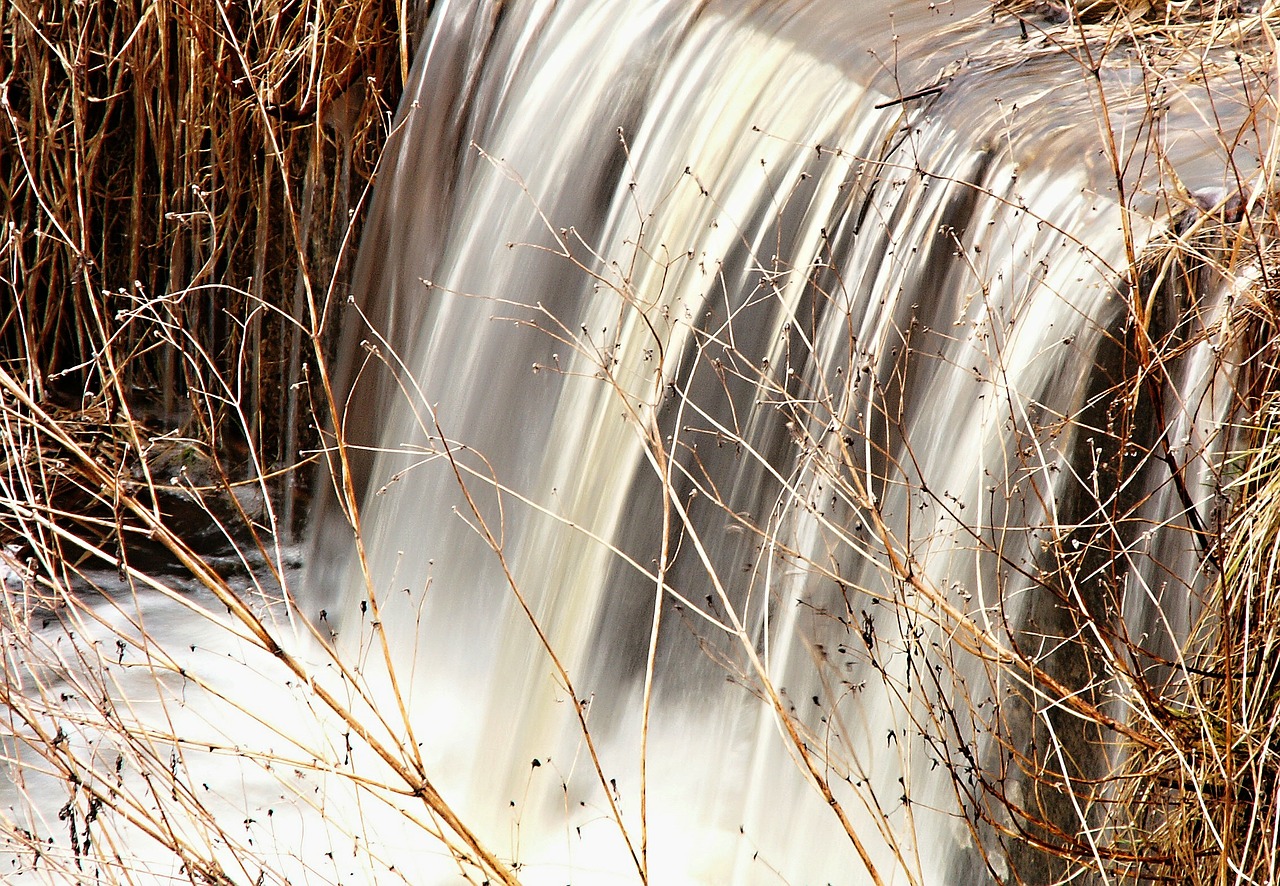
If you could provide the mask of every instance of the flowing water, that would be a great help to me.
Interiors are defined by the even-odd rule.
[[[967,765],[948,738],[994,760],[982,714],[940,725],[939,698],[993,703],[1005,682],[932,646],[946,639],[935,601],[887,570],[885,548],[909,558],[920,579],[995,633],[1025,631],[1044,661],[1072,630],[1035,589],[1072,533],[1096,535],[1106,514],[1142,515],[1117,533],[1125,585],[1107,596],[1083,579],[1073,591],[1124,606],[1135,631],[1185,633],[1200,564],[1167,473],[1136,469],[1151,497],[1097,488],[1113,386],[1122,381],[1128,307],[1116,278],[1126,259],[1117,181],[1107,157],[1100,94],[1125,161],[1159,142],[1169,165],[1128,161],[1122,179],[1139,249],[1150,235],[1149,220],[1178,212],[1161,198],[1174,174],[1187,190],[1228,188],[1229,159],[1186,95],[1172,97],[1154,120],[1133,59],[1115,58],[1096,85],[1044,35],[911,3],[873,14],[836,4],[727,5],[566,3],[523,8],[443,7],[419,65],[363,253],[371,322],[401,358],[415,409],[388,405],[364,412],[373,458],[364,515],[374,592],[422,614],[393,636],[425,678],[413,697],[464,813],[493,834],[520,833],[516,854],[536,880],[543,864],[635,876],[584,753],[572,702],[502,571],[508,572],[574,683],[633,839],[639,830],[641,710],[652,672],[646,779],[650,871],[656,882],[853,882],[860,864],[825,800],[803,777],[759,685],[766,673],[819,749],[820,767],[882,871],[900,866],[924,882],[967,882],[984,874],[956,808],[951,776]],[[1185,360],[1187,401],[1167,395],[1199,509],[1213,490],[1202,454],[1230,400],[1214,394],[1213,369]],[[946,675],[913,688],[912,673],[937,656]],[[441,439],[449,442],[479,515],[461,495]],[[481,518],[501,542],[501,562],[476,526]],[[1149,626],[1152,599],[1163,600],[1168,625]],[[655,617],[657,572],[670,589]],[[1058,653],[1063,672],[1091,666]],[[360,586],[354,570],[333,586]],[[1234,159],[1247,173],[1249,145]]]
[[[440,2],[421,48],[363,241],[356,303],[344,315],[353,481],[360,494],[365,559],[350,553],[350,527],[331,502],[316,517],[301,605],[375,689],[383,712],[405,705],[405,726],[387,727],[419,748],[433,784],[486,844],[528,883],[634,883],[642,866],[652,883],[866,883],[965,883],[1055,874],[1017,833],[1024,803],[1089,846],[1105,841],[1100,814],[1036,786],[1012,762],[1017,751],[1069,781],[1113,763],[1105,736],[1027,672],[1034,665],[1111,716],[1126,717],[1124,663],[1143,670],[1180,647],[1212,567],[1199,544],[1219,502],[1232,355],[1209,333],[1230,308],[1231,286],[1217,283],[1149,306],[1151,337],[1202,338],[1131,399],[1121,394],[1143,363],[1124,268],[1202,195],[1231,192],[1257,168],[1258,133],[1228,140],[1247,117],[1243,93],[1216,82],[1213,119],[1195,66],[1168,73],[1174,88],[1152,96],[1138,53],[1116,48],[1094,78],[1059,44],[1069,32],[962,4],[563,2]],[[333,801],[323,809],[328,828],[360,834],[412,882],[457,882],[459,867],[443,852],[416,847],[372,812]],[[993,665],[996,646],[1024,664]]]

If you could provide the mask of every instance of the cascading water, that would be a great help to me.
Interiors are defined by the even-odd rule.
[[[379,176],[340,354],[344,450],[327,449],[344,495],[319,505],[295,598],[249,584],[212,595],[151,580],[97,552],[112,572],[79,620],[16,606],[27,577],[3,565],[10,718],[0,742],[20,777],[3,796],[3,862],[10,877],[228,882],[825,883],[1040,882],[1126,863],[1122,774],[1153,686],[1175,700],[1192,665],[1182,660],[1219,558],[1215,547],[1243,355],[1230,326],[1248,279],[1215,273],[1208,258],[1227,217],[1247,217],[1269,131],[1257,75],[1237,58],[1160,51],[1032,11],[1023,18],[979,4],[787,2],[442,2],[437,3]],[[115,843],[97,814],[127,821]]]
[[[1138,394],[1133,434],[1119,431],[1125,386],[1142,359],[1124,275],[1130,257],[1199,193],[1228,190],[1257,166],[1255,143],[1231,153],[1195,113],[1194,94],[1162,96],[1155,111],[1136,60],[1114,51],[1092,79],[1045,25],[966,18],[953,6],[898,4],[877,13],[843,4],[629,4],[596,1],[552,4],[440,4],[417,66],[362,251],[363,360],[348,434],[378,453],[353,465],[363,489],[365,563],[334,556],[312,565],[341,642],[368,643],[369,602],[392,637],[392,667],[413,670],[409,714],[440,790],[527,882],[661,882],[864,882],[975,882],[1017,867],[1032,880],[1052,874],[1016,834],[1024,802],[1091,845],[1099,816],[1001,769],[1002,812],[974,768],[1007,766],[1012,752],[990,736],[1009,729],[1067,782],[1105,765],[1099,739],[1054,692],[1078,692],[1091,712],[1123,717],[1124,671],[1107,653],[1118,629],[1171,656],[1187,633],[1205,568],[1194,541],[1215,497],[1216,430],[1233,408],[1211,339]],[[1216,289],[1173,323],[1210,326],[1224,294]],[[1110,534],[1111,561],[1071,554]],[[1224,95],[1216,127],[1245,107]],[[991,663],[1012,649],[1024,657],[1005,672]],[[331,519],[322,548],[349,530]],[[595,771],[575,705],[594,742]]]

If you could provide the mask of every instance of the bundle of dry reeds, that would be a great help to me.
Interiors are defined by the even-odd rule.
[[[1181,2],[1173,0],[995,0],[994,5],[999,9],[1019,14],[1047,17],[1053,20],[1077,24],[1122,23],[1150,28],[1164,26],[1193,25],[1206,22],[1230,22],[1245,18],[1257,10],[1258,5],[1236,0],[1192,0]]]
[[[299,421],[298,385],[310,356],[307,339],[330,334],[322,318],[310,318],[307,301],[342,295],[350,257],[340,247],[359,225],[361,199],[373,172],[410,59],[410,0],[340,3],[293,0],[231,4],[220,0],[65,3],[58,0],[15,0],[0,7],[0,353],[37,400],[67,409],[99,408],[111,417],[157,415],[170,428],[204,423],[231,456],[250,446],[264,465],[295,464],[306,424]],[[225,422],[227,404],[204,397],[182,350],[193,343],[205,352],[208,371],[230,382],[250,423]]]
[[[1251,283],[1242,287],[1224,347],[1244,356],[1238,370],[1240,405],[1235,444],[1219,497],[1224,507],[1211,531],[1218,574],[1201,606],[1198,623],[1176,662],[1153,663],[1145,684],[1143,713],[1134,720],[1146,741],[1130,743],[1114,779],[1115,792],[1105,800],[1116,846],[1123,850],[1113,870],[1121,881],[1202,884],[1230,882],[1274,882],[1280,862],[1276,848],[1280,835],[1280,719],[1280,629],[1276,583],[1280,572],[1280,429],[1277,425],[1280,356],[1274,223],[1259,225],[1247,245],[1230,230],[1216,243],[1181,243],[1179,260],[1192,275],[1227,271]]]

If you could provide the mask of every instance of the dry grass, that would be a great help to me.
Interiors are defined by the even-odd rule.
[[[1276,551],[1280,549],[1277,471],[1280,467],[1276,419],[1277,318],[1275,312],[1275,239],[1270,226],[1261,235],[1263,254],[1252,252],[1241,268],[1226,257],[1236,230],[1213,231],[1202,237],[1194,254],[1181,252],[1202,275],[1226,267],[1251,283],[1241,288],[1236,316],[1231,318],[1232,340],[1223,345],[1243,357],[1238,371],[1245,386],[1234,448],[1220,495],[1223,507],[1213,531],[1215,559],[1220,567],[1195,628],[1177,662],[1152,663],[1145,688],[1146,716],[1139,721],[1150,744],[1132,747],[1120,770],[1110,815],[1118,843],[1134,856],[1116,867],[1123,881],[1201,884],[1232,882],[1275,882],[1280,859],[1275,847],[1280,836],[1276,691],[1280,677],[1277,653]]]
[[[216,752],[326,780],[408,820],[455,859],[461,878],[515,882],[518,874],[461,821],[431,784],[398,688],[388,701],[327,643],[326,626],[296,621],[282,541],[294,521],[276,479],[297,466],[308,422],[327,423],[335,412],[323,352],[334,336],[328,304],[346,295],[347,255],[336,247],[358,228],[361,193],[371,178],[409,55],[405,3],[357,4],[78,4],[14,2],[1,9],[0,203],[5,210],[0,279],[10,296],[0,323],[0,539],[9,586],[0,623],[5,649],[6,753],[21,778],[42,770],[67,792],[59,822],[7,820],[7,843],[54,881],[147,882],[119,848],[142,837],[183,866],[173,878],[218,883],[284,881],[290,866],[264,856],[260,832],[232,830],[185,775],[188,736],[137,716],[121,684],[130,666],[153,676],[166,717],[182,708],[166,685],[222,691],[154,642],[126,599],[104,616],[100,602],[122,598],[94,569],[117,571],[121,587],[152,588],[242,643],[332,731],[312,744],[285,729],[280,750],[259,755],[228,740]],[[802,429],[827,426],[840,409],[804,398],[743,354],[741,377],[762,385],[792,422],[795,459],[863,517],[866,536],[829,522],[832,543],[881,559],[888,591],[881,601],[914,625],[943,630],[955,643],[948,651],[897,649],[929,660],[917,685],[886,680],[888,691],[923,703],[919,729],[931,736],[979,845],[1023,845],[1060,861],[1056,879],[1102,870],[1123,882],[1273,882],[1280,859],[1280,781],[1277,777],[1275,552],[1280,548],[1280,440],[1271,192],[1259,188],[1202,207],[1173,180],[1161,198],[1168,235],[1149,246],[1127,231],[1130,261],[1116,282],[1131,308],[1114,411],[1101,416],[1117,454],[1108,483],[1117,490],[1137,462],[1168,462],[1175,485],[1182,469],[1164,436],[1149,431],[1172,366],[1215,335],[1236,379],[1232,457],[1218,513],[1190,527],[1215,573],[1185,646],[1158,660],[1110,616],[1123,564],[1110,555],[1133,505],[1100,494],[1096,506],[1111,521],[1087,537],[1053,526],[1055,568],[1037,576],[1038,586],[1078,629],[1073,661],[1106,665],[1076,685],[1032,651],[1019,631],[984,627],[927,578],[859,471],[863,429],[850,420],[820,448]],[[1271,60],[1270,12],[1195,3],[1010,5],[1036,35],[1035,51],[1071,53],[1095,77],[1115,48],[1137,48],[1153,87],[1199,50],[1206,76],[1235,68],[1255,78]],[[855,769],[779,693],[745,623],[732,625],[740,677],[772,712],[806,773],[874,873],[838,780]],[[617,385],[664,487],[664,538],[680,525],[692,550],[699,530],[673,491],[683,455]],[[725,500],[726,518],[778,560],[841,583],[840,569],[804,557],[773,524],[742,522]],[[1244,279],[1227,318],[1161,316],[1159,307]],[[207,565],[190,533],[202,521],[255,579],[240,586]],[[1001,711],[976,706],[983,687],[961,685],[973,660],[983,662],[992,683],[1022,687]],[[1084,773],[1054,758],[1054,742],[1068,732],[1109,763]],[[361,651],[396,671],[370,590],[374,618]],[[116,639],[69,653],[49,640],[49,628]],[[339,435],[332,448],[344,507],[359,512]],[[1083,604],[1077,577],[1086,567],[1104,576],[1098,606]],[[301,659],[289,641],[296,630],[332,656],[318,665]],[[885,651],[858,623],[844,637],[870,661]],[[647,836],[623,830],[640,878],[646,877]],[[164,573],[184,569],[210,596],[195,598]],[[348,764],[353,747],[378,759],[375,777]],[[596,275],[577,244],[561,243],[565,259]],[[1109,145],[1122,199],[1128,155]],[[623,306],[644,311],[627,282],[612,281]],[[719,605],[732,615],[733,600],[708,562]],[[994,750],[979,762],[974,729],[994,735]],[[474,517],[500,560],[503,545],[476,509]],[[115,758],[76,739],[106,733]],[[1070,712],[1076,726],[1035,716],[1048,707]],[[539,628],[564,686],[573,682]],[[402,875],[372,858],[373,877]],[[666,551],[654,577],[662,600]],[[457,469],[463,489],[484,482]],[[49,843],[53,827],[65,828],[71,839]],[[893,416],[884,397],[870,405]]]
[[[1015,14],[1047,18],[1052,21],[1067,21],[1088,25],[1121,23],[1156,30],[1169,27],[1186,26],[1197,27],[1206,23],[1235,23],[1252,17],[1263,4],[1247,2],[1211,0],[1071,0],[995,0],[994,7]]]
[[[292,465],[308,432],[298,424],[297,386],[311,357],[307,334],[328,335],[327,325],[309,323],[307,298],[343,297],[349,257],[339,248],[358,227],[360,202],[379,154],[410,58],[407,4],[398,0],[353,4],[180,2],[66,3],[55,0],[15,0],[0,9],[0,226],[1,348],[6,366],[40,402],[105,410],[113,420],[157,413],[165,424],[217,439],[217,449],[243,464],[247,447],[266,465]],[[173,336],[154,333],[167,322],[191,332],[220,374],[238,389],[249,423],[241,428],[217,399],[202,402]]]

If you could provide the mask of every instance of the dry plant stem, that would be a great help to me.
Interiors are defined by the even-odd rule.
[[[1206,557],[1216,563],[1216,557],[1207,539],[1197,511],[1185,485],[1185,479],[1170,447],[1160,387],[1167,374],[1164,363],[1154,356],[1156,349],[1149,335],[1150,322],[1139,280],[1139,263],[1130,215],[1131,209],[1127,196],[1121,154],[1111,120],[1107,96],[1100,77],[1101,59],[1095,58],[1082,21],[1077,18],[1078,46],[1087,63],[1087,70],[1094,84],[1099,107],[1099,128],[1116,186],[1128,267],[1125,279],[1130,296],[1128,303],[1133,322],[1141,382],[1134,387],[1134,399],[1142,388],[1150,389],[1160,434],[1160,446],[1190,523]],[[1222,807],[1220,828],[1226,833],[1235,814],[1233,795],[1229,792]],[[1224,611],[1222,621],[1222,639],[1229,661],[1233,656],[1230,616]],[[1224,700],[1228,711],[1234,708],[1232,668],[1225,668]],[[1227,784],[1235,784],[1234,754],[1227,752],[1221,762],[1225,769],[1224,777]],[[1223,723],[1225,748],[1233,748],[1233,717],[1227,716]],[[1220,854],[1220,882],[1227,883],[1227,853]],[[1104,870],[1099,858],[1099,871]]]
[[[671,559],[670,549],[672,528],[671,500],[673,491],[671,470],[677,445],[674,435],[669,452],[664,446],[655,415],[648,436],[658,444],[658,460],[664,466],[661,479],[662,503],[661,539],[656,573],[649,643],[646,657],[641,719],[639,764],[641,845],[640,858],[643,872],[648,872],[648,744],[654,684],[667,574]],[[629,193],[639,221],[639,233],[635,239],[626,280],[633,279],[642,250],[646,218],[633,188]],[[663,383],[665,344],[646,319],[646,324],[657,352],[656,370],[653,375],[652,399],[656,403]],[[620,127],[616,133],[625,157],[629,177],[634,181],[635,175],[632,155],[624,132]],[[678,407],[674,428],[681,428],[685,405],[683,399]]]
[[[729,616],[731,633],[744,649],[775,713],[810,780],[819,790],[842,826],[875,886],[883,886],[883,881],[865,846],[821,772],[821,766],[805,743],[772,683],[749,634],[739,619],[696,529],[681,502],[671,495],[669,486],[664,486],[664,510],[674,506],[685,534],[692,542],[722,605]],[[621,283],[607,278],[574,256],[565,238],[566,232],[557,229],[537,205],[523,179],[504,162],[497,160],[473,142],[473,147],[498,170],[517,185],[531,201],[546,229],[555,241],[557,249],[546,250],[567,260],[590,278],[616,292],[636,313],[661,349],[663,340],[632,292],[628,277]],[[644,455],[660,481],[667,476],[673,460],[660,458],[663,448],[659,433],[656,439],[648,425],[637,415],[634,402],[624,395],[621,399],[631,421],[644,441]],[[490,545],[501,560],[503,556],[465,487],[464,491]],[[608,365],[598,366],[617,392],[624,390],[613,378]],[[540,628],[534,620],[534,628],[555,662],[560,666]],[[641,876],[645,876],[644,864],[632,848],[632,854]],[[517,589],[518,598],[532,622],[533,615]],[[588,743],[601,780],[603,776],[588,736]],[[590,359],[596,359],[589,349],[578,348]],[[603,267],[609,267],[602,257],[593,254]],[[514,580],[507,571],[508,581],[516,591]],[[455,471],[461,479],[455,460],[450,456]],[[916,879],[908,872],[909,881],[914,883]],[[579,705],[578,716],[584,718]]]
[[[397,92],[399,61],[409,47],[392,0],[344,5],[296,3],[219,7],[217,0],[196,0],[188,4],[67,4],[54,0],[22,0],[2,7],[7,60],[0,138],[13,150],[0,153],[12,253],[0,256],[6,278],[24,282],[13,310],[0,310],[0,339],[25,355],[35,389],[59,398],[113,390],[95,364],[105,345],[130,397],[127,408],[163,406],[167,417],[184,405],[185,384],[170,349],[156,347],[133,326],[122,338],[115,304],[145,290],[186,295],[193,286],[248,275],[269,298],[300,264],[310,269],[337,267],[324,244],[337,221],[347,227],[344,198],[318,208],[311,241],[265,237],[293,210],[290,192],[318,188],[323,175],[289,187],[309,173],[294,162],[313,143],[357,157],[362,176],[385,131],[379,98]],[[220,370],[238,373],[224,316],[241,311],[243,301],[190,298],[180,309],[202,341],[218,354]],[[267,348],[250,350],[251,404],[278,383],[273,354],[282,330],[271,324],[246,331],[246,342],[262,337]],[[248,441],[260,449],[283,421],[279,406],[256,420]],[[276,100],[296,85],[301,102],[285,108]],[[265,102],[269,115],[257,115],[254,92]]]
[[[340,415],[324,356],[321,319],[323,311],[318,309],[310,274],[304,262],[300,262],[297,279],[305,299],[309,322],[307,330],[313,352],[318,356],[317,367],[329,414],[337,419]],[[366,553],[359,527],[357,499],[344,447],[340,440],[337,449],[340,460],[345,506],[353,527],[359,561],[366,579],[366,594],[376,621],[380,622],[377,591],[370,580]],[[270,149],[282,169],[287,162],[277,140],[273,124],[260,90],[254,84],[253,71],[235,37],[224,4],[218,0],[218,10],[226,31],[228,41],[239,62],[264,126]],[[423,772],[425,768],[400,686],[385,631],[377,630],[380,650],[388,674],[401,723],[408,733],[408,740],[403,744],[410,750],[416,770]],[[306,234],[298,217],[288,179],[284,178],[282,182],[290,229],[297,256],[306,256]]]
[[[688,539],[692,544],[721,603],[729,617],[733,635],[746,653],[754,673],[761,682],[762,689],[782,728],[811,782],[821,793],[848,837],[872,882],[877,886],[883,886],[884,882],[868,852],[822,772],[822,767],[804,741],[760,659],[751,636],[739,619],[701,538],[683,504],[675,496],[669,496],[668,500],[675,510]],[[645,446],[645,456],[660,479],[663,475],[663,464],[657,461],[651,447]],[[909,882],[916,882],[908,871]]]
[[[926,581],[909,556],[900,553],[903,549],[858,480],[857,465],[842,441],[843,457],[859,493],[869,505],[868,512],[881,539],[885,556],[889,559],[888,570],[903,582],[909,584],[925,598],[941,609],[954,625],[961,628],[977,641],[977,646],[965,648],[976,655],[988,654],[998,664],[1015,667],[1020,671],[1025,671],[1025,687],[1039,695],[1045,692],[1033,684],[1042,684],[1055,695],[1045,698],[1051,703],[1064,704],[1086,719],[1097,722],[1145,746],[1156,747],[1154,740],[1082,699],[1073,691],[1037,665],[1023,653],[1008,650],[987,631],[975,624],[970,617],[954,606],[942,591]]]
[[[97,780],[83,778],[78,760],[66,747],[66,741],[48,732],[38,718],[24,716],[25,700],[7,681],[0,681],[0,698],[12,715],[18,716],[26,727],[31,730],[46,762],[55,767],[60,778],[109,808],[113,809],[146,836],[173,851],[192,872],[214,884],[234,886],[235,881],[228,876],[216,860],[193,854],[186,841],[176,834],[165,818],[164,810],[160,809],[161,821],[156,820],[156,810],[148,807],[144,801],[127,794],[122,794],[114,788]]]
[[[298,236],[290,180],[299,131],[321,136],[324,103],[318,99],[335,44],[329,24],[346,11],[273,11],[270,26],[262,29],[256,13],[201,0],[178,9],[155,3],[138,8],[22,1],[0,11],[11,64],[0,87],[6,157],[6,196],[17,197],[0,212],[32,235],[1,255],[6,275],[19,264],[29,288],[15,299],[27,375],[0,379],[3,410],[34,429],[37,446],[72,454],[70,472],[38,456],[30,500],[12,502],[11,511],[50,577],[62,568],[58,545],[74,555],[75,547],[174,598],[162,582],[150,581],[127,560],[136,528],[123,524],[130,512],[167,548],[179,542],[161,530],[144,428],[137,422],[136,399],[162,363],[169,371],[160,395],[170,408],[182,402],[184,383],[198,406],[199,431],[218,439],[223,404],[243,427],[257,464],[265,430],[255,409],[240,411],[240,403],[262,403],[261,386],[275,383],[263,370],[262,349],[243,345],[260,339],[257,308],[243,328],[245,339],[220,354],[221,314],[262,300],[224,286],[214,275],[236,276],[245,242],[253,245],[251,290],[259,294],[276,289],[268,274],[289,278],[296,263],[309,284],[314,270],[307,251],[317,248]],[[103,457],[94,444],[69,445],[77,437],[59,433],[58,419],[29,407],[46,400],[48,379],[59,379],[59,397],[81,382],[105,402],[116,432],[128,443]],[[104,288],[116,285],[123,264],[101,250],[126,225],[128,280],[148,280],[118,293],[136,303],[161,290],[172,312],[151,325],[126,311],[115,311]],[[93,502],[114,512],[122,555],[114,557],[93,541],[110,522],[41,504],[39,495],[66,478]],[[232,620],[218,618],[187,599],[177,601],[281,658],[263,626],[227,598],[236,594],[178,555],[230,610]],[[286,130],[277,126],[282,110],[269,96],[300,69],[304,95],[299,113],[315,112],[317,118]],[[104,158],[118,159],[111,139],[122,131],[135,173],[103,182]],[[252,390],[243,401],[206,382],[224,372],[227,385],[243,383],[242,367],[226,368],[226,355],[247,361]],[[265,233],[278,217],[281,189],[295,255],[272,247]],[[396,775],[423,771],[413,740],[378,749],[415,759]],[[383,11],[346,18],[354,33],[385,25]],[[307,339],[327,369],[320,347],[323,331],[312,300]],[[232,220],[244,181],[253,183],[246,220]],[[227,90],[211,98],[201,77],[216,71]],[[220,64],[237,60],[246,77],[229,79]],[[253,37],[247,59],[231,22]],[[400,65],[408,64],[408,33],[398,33]],[[10,336],[15,314],[0,315],[0,335]],[[71,522],[90,529],[83,537],[64,529]],[[144,481],[136,488],[126,474],[136,467]],[[50,105],[45,87],[66,91]],[[376,721],[390,736],[405,734],[389,728],[379,712]],[[215,451],[214,474],[229,485]],[[154,330],[173,348],[148,343]],[[254,141],[267,141],[261,170],[252,170],[264,147]],[[247,515],[234,496],[231,502],[248,526]],[[346,79],[363,90],[373,81]],[[277,526],[268,495],[266,517]],[[197,300],[204,286],[216,299]],[[192,359],[180,367],[173,351]],[[128,199],[129,212],[118,212],[120,199]],[[288,47],[299,38],[302,56]],[[272,566],[284,562],[278,546]],[[64,587],[58,599],[75,600]],[[403,26],[406,3],[396,11]]]
[[[665,598],[666,575],[670,564],[670,542],[672,526],[671,511],[672,485],[671,466],[674,458],[664,451],[659,451],[658,460],[663,465],[661,546],[655,580],[654,601],[649,643],[646,659],[642,709],[642,719],[640,739],[640,809],[641,831],[641,861],[644,871],[648,868],[647,764],[648,739],[662,609]],[[660,440],[662,435],[656,427],[650,431],[650,438]],[[679,416],[683,416],[683,402],[678,411],[676,427],[680,426]]]
[[[540,644],[549,657],[565,691],[569,693],[579,726],[598,780],[605,794],[613,818],[617,825],[642,882],[649,882],[646,869],[634,845],[603,770],[587,721],[583,699],[579,698],[569,673],[557,654],[510,570],[500,538],[492,530],[474,499],[455,456],[455,451],[432,412],[434,428],[459,488],[475,521],[474,526],[496,557],[507,584],[536,634]]]
[[[842,438],[839,443],[839,452],[853,501],[867,512],[889,562],[882,565],[886,572],[912,587],[941,612],[954,632],[950,639],[963,644],[965,651],[1005,666],[1012,666],[1026,689],[1051,704],[1062,703],[1079,716],[1102,724],[1144,746],[1155,747],[1155,740],[1085,701],[1022,653],[1006,648],[992,634],[951,603],[944,591],[927,581],[881,516],[875,499],[861,482],[859,464],[847,443]],[[863,549],[842,527],[832,524],[819,514],[811,512],[827,530],[865,558],[875,561],[872,553]],[[744,441],[738,441],[745,451],[760,464],[773,471],[765,457]],[[732,439],[733,431],[716,422],[709,414],[699,411],[700,417],[708,421],[721,433]],[[838,581],[842,580],[839,575],[826,572],[820,564],[809,563],[809,567]],[[785,488],[789,487],[788,479],[774,472],[773,477]],[[929,617],[928,613],[919,610],[920,615]]]
[[[483,481],[497,491],[511,494],[523,502],[564,522],[562,518],[502,485],[492,472],[483,476],[458,461],[455,454],[458,448],[445,437],[433,409],[427,406],[427,415],[422,414],[417,403],[428,404],[428,399],[385,338],[362,317],[366,326],[391,356],[377,355],[384,361],[395,360],[393,369],[402,394],[413,410],[416,422],[429,437],[428,420],[441,444],[441,454],[447,459],[476,522],[473,527],[497,556],[507,582],[557,671],[565,688],[575,700],[575,708],[580,727],[599,782],[608,800],[613,817],[618,826],[642,880],[647,882],[647,858],[636,851],[601,766],[587,722],[585,712],[567,671],[541,627],[508,568],[500,536],[492,531],[471,495],[465,474]],[[649,672],[646,682],[642,732],[641,768],[641,809],[642,835],[646,836],[645,750],[647,743],[649,701],[651,696],[653,663],[656,659],[656,645],[661,616],[656,613],[652,627]],[[652,575],[614,545],[605,542],[576,524],[568,524],[598,540],[626,562],[657,583],[659,588],[654,607],[660,610],[665,583],[666,555],[661,559],[657,575]]]
[[[5,369],[0,368],[0,387],[12,395],[41,422],[46,432],[79,461],[87,475],[117,496],[121,502],[185,568],[223,604],[234,618],[249,631],[252,640],[282,664],[301,681],[403,781],[413,795],[418,797],[449,826],[478,858],[484,867],[504,883],[515,884],[514,875],[478,839],[437,792],[416,760],[412,766],[385,745],[332,693],[327,689],[295,658],[280,646],[271,632],[235,592],[150,510],[120,488],[116,477],[104,469],[72,439],[64,434],[53,421],[28,395]]]

